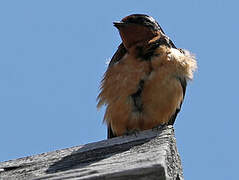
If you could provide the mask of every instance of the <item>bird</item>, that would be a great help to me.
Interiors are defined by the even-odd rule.
[[[99,94],[97,98],[98,101],[97,108],[104,106],[106,107],[103,122],[107,123],[107,139],[112,138],[158,127],[165,125],[173,125],[182,105],[184,98],[188,81],[193,79],[194,72],[197,68],[197,62],[195,56],[187,50],[176,47],[169,37],[165,34],[158,22],[151,16],[144,14],[132,14],[125,17],[120,21],[113,22],[114,26],[118,29],[122,42],[108,64],[108,67],[102,79]]]

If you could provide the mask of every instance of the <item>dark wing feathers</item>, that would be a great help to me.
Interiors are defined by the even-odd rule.
[[[108,128],[107,133],[107,139],[113,138],[117,136],[113,133],[113,132],[109,123],[107,130]]]
[[[127,52],[126,48],[124,47],[123,43],[121,43],[118,48],[114,55],[113,56],[109,64],[108,68],[110,67],[122,59],[123,57]],[[113,133],[113,132],[111,128],[110,124],[108,125],[107,138],[109,139],[115,137],[117,136]]]
[[[178,77],[176,78],[180,81],[183,91],[183,99],[181,103],[179,108],[177,109],[176,110],[176,111],[171,117],[168,123],[168,125],[173,125],[177,116],[178,113],[180,112],[182,103],[184,99],[186,90],[187,82],[185,78]]]
[[[123,43],[121,43],[118,48],[117,50],[111,59],[111,60],[108,67],[112,66],[114,64],[119,61],[121,61],[119,60],[123,58],[123,57],[127,52],[126,48],[124,47]]]

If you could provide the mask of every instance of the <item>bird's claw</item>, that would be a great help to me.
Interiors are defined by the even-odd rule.
[[[166,127],[167,125],[167,123],[162,123],[164,124],[161,124],[152,128],[152,131],[158,131]]]
[[[134,129],[132,130],[127,130],[123,135],[123,137],[128,136],[135,135],[133,136],[137,137],[137,134],[141,131],[138,129]]]

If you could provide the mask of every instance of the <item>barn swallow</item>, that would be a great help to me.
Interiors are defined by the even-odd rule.
[[[118,29],[122,42],[113,56],[104,75],[101,84],[100,92],[98,96],[98,108],[106,104],[106,110],[103,121],[107,123],[108,131],[108,138],[124,135],[130,132],[145,130],[164,125],[173,125],[182,105],[184,98],[188,80],[193,80],[193,74],[197,67],[196,59],[189,51],[177,48],[168,36],[167,37],[159,24],[150,16],[142,14],[133,14],[124,18],[119,22],[113,22],[114,26]]]

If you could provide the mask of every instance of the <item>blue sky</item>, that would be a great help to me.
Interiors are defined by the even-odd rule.
[[[177,142],[184,169],[185,179],[215,179],[219,180],[236,179],[238,167],[239,154],[238,133],[239,119],[237,114],[239,105],[238,54],[239,29],[238,12],[239,2],[235,0],[213,0],[151,1],[144,0],[140,1],[133,0],[129,1],[85,1],[61,0],[21,1],[1,0],[0,5],[0,137],[0,161],[12,159],[101,140],[106,138],[106,128],[102,121],[104,110],[96,111],[96,98],[100,81],[103,74],[107,67],[105,62],[110,59],[121,41],[116,28],[113,27],[112,22],[119,20],[125,16],[134,13],[145,13],[154,17],[162,27],[165,32],[173,41],[177,47],[188,49],[196,55],[199,68],[195,75],[194,81],[188,86],[184,103],[175,125]]]

